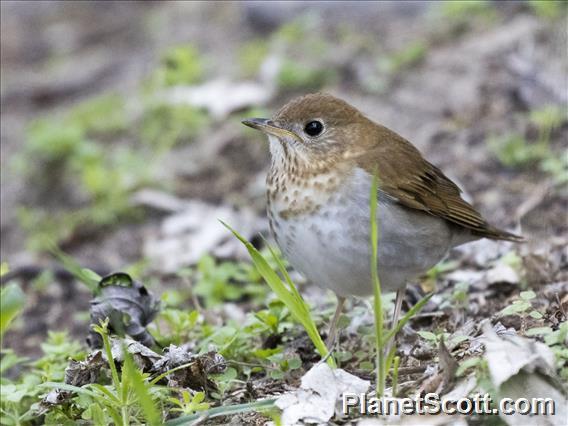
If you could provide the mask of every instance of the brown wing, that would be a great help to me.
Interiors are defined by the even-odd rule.
[[[382,126],[378,126],[378,133],[374,142],[365,152],[356,157],[357,165],[369,173],[378,175],[380,189],[407,207],[424,211],[428,213],[442,218],[462,227],[469,229],[475,234],[486,238],[519,241],[523,238],[498,229],[488,224],[486,220],[468,203],[461,196],[461,191],[458,186],[445,176],[441,170],[424,159],[418,150],[409,142],[397,134]]]

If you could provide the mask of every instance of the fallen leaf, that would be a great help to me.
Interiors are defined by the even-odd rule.
[[[508,283],[517,284],[521,281],[519,275],[515,269],[508,265],[500,263],[495,266],[487,271],[486,275],[486,279],[489,284],[502,283]]]
[[[267,229],[266,221],[258,217],[252,210],[242,209],[238,211],[228,206],[218,206],[196,201],[187,201],[185,210],[168,216],[162,223],[158,234],[149,236],[146,240],[144,246],[144,254],[150,261],[152,269],[164,273],[173,273],[183,267],[195,264],[207,253],[219,258],[247,258],[246,251],[240,242],[236,239],[219,223],[220,219],[230,224],[248,239]]]
[[[268,86],[251,81],[232,82],[225,79],[216,79],[197,86],[178,86],[170,89],[161,96],[165,102],[173,104],[185,104],[204,109],[208,111],[214,118],[220,120],[225,118],[232,112],[253,106],[257,107],[261,105],[265,105],[272,97],[274,93]]]
[[[108,365],[103,358],[101,350],[98,350],[90,354],[84,361],[70,360],[68,366],[65,371],[65,378],[64,383],[66,384],[80,387],[97,381],[102,367]],[[39,405],[39,413],[43,415],[51,406],[63,404],[74,396],[74,392],[58,389],[53,389],[43,398]]]
[[[190,352],[182,347],[171,345],[164,349],[164,355],[153,367],[153,372],[157,374],[162,374],[175,369],[183,365],[187,365],[186,367],[172,372],[166,376],[167,380],[168,386],[179,388],[189,388],[195,390],[217,390],[215,383],[210,378],[210,374],[219,374],[224,372],[226,368],[226,363],[224,358],[218,353],[213,351],[198,355]]]
[[[158,311],[159,302],[154,297],[141,283],[132,279],[128,274],[119,272],[103,277],[99,283],[100,294],[91,301],[90,316],[90,324],[97,324],[109,318],[109,329],[116,334],[122,336],[127,335],[140,342],[145,346],[149,347],[155,344],[154,340],[145,328],[153,319]],[[91,348],[102,348],[102,338],[94,330],[90,330],[87,341]]]
[[[521,398],[552,398],[555,402],[556,409],[554,414],[542,414],[532,420],[541,425],[568,425],[567,398],[567,392],[560,380],[556,377],[554,364],[555,360],[554,354],[545,344],[518,336],[511,336],[499,337],[487,322],[484,327],[484,332],[486,351],[485,357],[487,362],[492,383],[498,390],[499,398],[510,398],[514,400]],[[527,416],[516,413],[511,415],[500,414],[501,419],[510,426],[519,426],[527,424]]]
[[[151,371],[154,365],[162,359],[161,355],[155,352],[144,345],[134,340],[127,338],[123,339],[119,338],[111,338],[111,351],[114,361],[121,363],[124,361],[123,347],[124,347],[131,356],[138,368],[145,372]]]
[[[359,378],[341,369],[332,369],[325,363],[318,363],[313,367],[302,377],[300,388],[292,392],[280,396],[276,401],[276,406],[283,410],[281,417],[282,424],[291,425],[308,423],[315,424],[327,424],[335,413],[339,414],[342,410],[336,408],[338,400],[345,391],[358,394],[367,392],[370,386],[370,382]]]

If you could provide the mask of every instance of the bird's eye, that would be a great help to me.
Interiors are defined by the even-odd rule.
[[[304,132],[309,136],[313,137],[317,136],[322,133],[324,127],[322,123],[319,121],[315,120],[307,123],[304,128]]]

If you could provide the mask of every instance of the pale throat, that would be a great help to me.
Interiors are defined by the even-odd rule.
[[[267,178],[267,207],[270,220],[287,220],[314,213],[327,203],[340,186],[348,173],[347,167],[326,167],[325,164],[308,160],[305,153],[301,153],[289,146],[285,147],[274,136],[269,136],[272,161]]]

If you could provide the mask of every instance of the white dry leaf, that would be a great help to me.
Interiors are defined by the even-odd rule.
[[[158,233],[147,237],[144,244],[144,254],[149,259],[152,268],[163,273],[174,273],[182,267],[192,265],[198,262],[203,255],[210,254],[219,258],[247,258],[246,249],[218,220],[224,221],[248,239],[259,233],[267,230],[266,220],[258,217],[252,210],[243,209],[238,211],[230,206],[217,206],[197,201],[187,201],[185,210],[173,214],[164,219]]]
[[[509,265],[503,263],[499,263],[487,271],[486,275],[486,279],[489,284],[502,283],[506,283],[517,284],[520,282],[520,278],[518,272],[513,268]]]
[[[445,275],[445,279],[453,282],[458,283],[462,282],[471,285],[476,284],[482,281],[484,277],[485,273],[484,271],[473,270],[469,269],[464,269],[460,268]]]
[[[454,249],[458,252],[461,253],[462,257],[479,267],[484,268],[489,263],[499,258],[512,249],[514,243],[509,242],[497,241],[486,239],[481,239],[461,246]]]
[[[441,400],[446,400],[455,401],[468,396],[475,390],[477,386],[477,379],[473,376],[466,377],[459,380],[452,390],[442,396]]]
[[[226,118],[230,113],[250,107],[264,105],[272,98],[274,91],[265,85],[251,81],[234,82],[224,79],[217,79],[195,86],[176,86],[166,91],[163,95],[163,100],[168,103],[175,104],[184,104],[199,108],[203,108],[216,119],[219,120]]]
[[[568,401],[566,391],[555,375],[554,354],[545,344],[529,339],[518,336],[498,336],[488,323],[484,326],[484,332],[486,351],[485,357],[487,362],[492,383],[497,388],[501,399],[506,397],[515,400],[522,398],[530,399],[535,398],[553,398],[555,405],[555,413],[531,417],[519,414],[507,415],[500,413],[502,420],[510,426],[521,426],[530,423],[548,426],[564,425],[568,424]]]
[[[450,415],[441,413],[434,415],[410,415],[394,418],[396,419],[390,419],[376,418],[378,419],[366,418],[362,419],[357,422],[357,426],[385,426],[389,425],[404,426],[467,426],[468,424],[465,418],[462,416]]]
[[[284,394],[277,399],[276,406],[283,410],[281,420],[283,425],[296,425],[309,423],[314,424],[327,424],[336,412],[337,403],[342,394],[346,392],[359,394],[367,392],[370,386],[370,382],[359,378],[341,369],[331,369],[327,363],[319,363],[310,369],[302,378],[300,388],[290,393]]]

